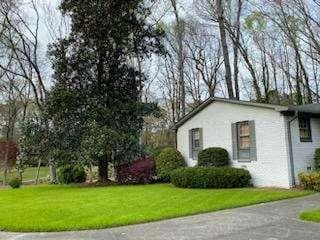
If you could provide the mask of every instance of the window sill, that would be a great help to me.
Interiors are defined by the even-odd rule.
[[[309,141],[309,143],[314,141],[311,139],[300,139],[300,142],[304,143],[308,143]]]
[[[253,162],[249,159],[239,159],[237,161],[242,163],[246,163]]]

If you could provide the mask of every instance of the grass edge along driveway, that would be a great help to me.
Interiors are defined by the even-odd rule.
[[[128,225],[160,220],[239,207],[278,200],[308,195],[311,192],[279,189],[257,189],[253,188],[237,189],[224,189],[218,190],[210,189],[181,189],[165,184],[155,184],[155,185],[121,186],[90,188],[84,188],[68,186],[51,186],[25,187],[21,189],[0,190],[0,230],[16,232],[46,232],[97,229]]]
[[[316,222],[320,223],[320,209],[316,209],[316,210],[307,211],[303,212],[300,216],[301,219],[304,220],[309,221]]]

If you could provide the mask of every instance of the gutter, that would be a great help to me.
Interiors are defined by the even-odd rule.
[[[293,145],[292,140],[291,127],[291,123],[298,118],[298,113],[299,112],[295,111],[295,114],[293,118],[287,121],[288,134],[289,148],[289,156],[290,164],[291,182],[292,186],[294,186],[296,185],[295,176],[294,159],[293,156]]]

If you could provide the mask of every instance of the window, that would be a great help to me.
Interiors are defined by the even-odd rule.
[[[250,161],[257,161],[257,154],[256,133],[255,122],[256,121],[253,120],[249,121],[244,121],[240,122],[232,123],[231,127],[232,129],[232,157],[234,161],[242,161],[246,162]]]
[[[192,129],[191,132],[191,141],[192,153],[192,157],[195,161],[196,160],[198,159],[198,155],[200,148],[200,129],[198,128],[196,129]]]
[[[238,155],[239,159],[250,159],[250,127],[249,122],[245,121],[247,122],[241,122],[237,124],[238,142]]]
[[[310,118],[308,117],[299,117],[299,126],[300,138],[301,142],[311,142],[312,140],[311,129]]]

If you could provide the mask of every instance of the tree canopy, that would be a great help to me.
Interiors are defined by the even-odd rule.
[[[139,151],[139,137],[143,122],[143,117],[156,109],[156,105],[141,103],[141,91],[143,82],[146,77],[142,71],[136,67],[136,62],[147,57],[152,53],[161,53],[161,31],[150,24],[146,21],[150,11],[143,0],[94,0],[83,0],[77,1],[63,0],[59,9],[70,17],[72,23],[71,34],[66,38],[59,41],[50,46],[50,55],[53,63],[55,83],[47,100],[45,110],[49,119],[51,131],[60,142],[56,148],[63,153],[70,153],[68,161],[76,161],[79,153],[86,162],[94,161],[99,167],[99,176],[101,181],[106,181],[108,177],[108,163],[113,162],[130,161]]]

